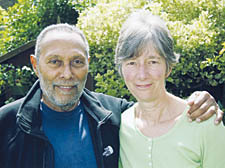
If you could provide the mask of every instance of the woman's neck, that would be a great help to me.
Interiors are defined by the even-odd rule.
[[[183,100],[177,97],[172,95],[173,94],[166,93],[166,94],[153,101],[147,102],[138,102],[138,103],[135,110],[135,124],[138,129],[146,136],[153,138],[154,137],[158,137],[165,134],[166,133],[171,129],[172,129],[176,122],[180,117],[186,107],[186,102]]]
[[[136,118],[138,118],[142,120],[147,120],[147,121],[152,123],[153,124],[158,124],[165,121],[171,120],[175,118],[183,112],[179,107],[186,102],[183,100],[167,92],[166,93],[160,96],[156,99],[149,102],[138,102],[138,104],[136,108]]]

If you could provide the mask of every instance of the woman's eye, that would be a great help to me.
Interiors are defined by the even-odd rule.
[[[160,62],[156,61],[152,60],[153,61],[149,61],[149,64],[158,64]]]
[[[128,62],[127,65],[135,65],[135,62]]]

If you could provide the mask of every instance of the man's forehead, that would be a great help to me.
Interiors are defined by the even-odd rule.
[[[41,44],[42,43],[44,43],[48,41],[55,40],[76,40],[82,42],[80,43],[84,43],[83,39],[82,38],[78,33],[74,32],[69,32],[61,31],[53,30],[55,31],[47,32],[46,34],[42,40]]]
[[[84,42],[82,38],[78,33],[74,32],[53,31],[47,33],[40,42],[40,53],[41,55],[44,53],[48,52],[48,54],[51,53],[59,53],[66,49],[67,50],[71,51],[71,49],[76,50],[82,53],[81,55],[86,55],[86,47]]]

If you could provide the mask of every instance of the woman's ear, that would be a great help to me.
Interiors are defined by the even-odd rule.
[[[89,55],[88,60],[88,62],[89,64],[91,59]]]
[[[171,73],[172,69],[172,67],[170,67],[167,72],[166,74],[166,78],[168,78]]]
[[[33,69],[33,70],[35,73],[37,77],[39,77],[38,72],[37,65],[38,67],[37,63],[37,59],[34,55],[30,55],[30,61],[32,65]]]

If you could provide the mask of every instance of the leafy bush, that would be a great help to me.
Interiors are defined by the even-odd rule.
[[[181,0],[171,2],[167,0],[162,1],[156,0],[151,3],[147,6],[153,13],[158,14],[166,20],[175,41],[175,51],[181,54],[180,62],[173,70],[171,75],[168,79],[169,90],[174,93],[182,97],[188,96],[192,91],[205,89],[209,86],[217,86],[225,82],[224,70],[221,70],[221,62],[217,62],[217,66],[210,64],[204,64],[208,61],[213,60],[219,61],[219,52],[221,48],[220,44],[225,40],[225,8],[223,0],[195,0],[191,1]],[[157,10],[153,6],[158,6]]]
[[[25,66],[21,68],[16,68],[15,66],[5,64],[7,65],[0,65],[0,91],[1,103],[0,105],[3,105],[4,103],[8,103],[15,100],[15,99],[25,95],[25,94],[32,85],[37,78],[36,77],[34,73],[30,67]]]
[[[225,76],[224,63],[225,56],[221,45],[225,40],[225,11],[224,0],[194,0],[190,1],[184,0],[153,0],[149,1],[141,0],[140,1],[132,0],[121,1],[117,0],[101,0],[97,1],[85,0],[87,1],[80,0],[76,1],[72,0],[40,0],[35,3],[31,0],[19,0],[17,4],[6,11],[1,8],[0,23],[1,28],[0,33],[1,38],[0,45],[0,54],[5,53],[15,48],[36,37],[43,27],[57,20],[59,15],[62,22],[66,22],[73,23],[76,18],[74,10],[81,12],[77,25],[83,30],[86,35],[90,45],[90,53],[91,57],[90,72],[95,77],[96,87],[96,91],[116,96],[124,97],[129,99],[134,100],[127,90],[123,81],[119,76],[115,69],[114,61],[114,52],[121,25],[129,14],[133,11],[140,8],[148,9],[153,13],[159,15],[166,21],[175,41],[175,51],[181,54],[180,63],[175,67],[167,81],[167,87],[169,91],[184,98],[195,90],[201,90],[208,86],[212,87],[224,85]],[[69,12],[72,12],[70,17]]]
[[[210,77],[209,83],[213,86],[217,86],[219,84],[225,84],[225,42],[221,45],[223,45],[223,47],[219,53],[217,56],[217,54],[212,57],[214,58],[206,58],[206,61],[203,61],[201,64],[201,69],[210,69],[212,74],[214,75]]]
[[[96,83],[95,87],[97,92],[105,93],[110,95],[124,97],[133,100],[133,97],[130,97],[130,94],[126,88],[124,82],[119,76],[115,69],[114,58],[114,52],[119,34],[119,32],[121,25],[124,21],[129,13],[130,13],[136,9],[141,7],[145,5],[146,1],[142,0],[138,1],[132,0],[126,1],[111,1],[108,4],[106,0],[99,3],[97,3],[95,7],[89,8],[80,14],[77,25],[82,29],[86,36],[90,46],[90,54],[91,58],[90,67],[90,73],[95,77]]]
[[[36,1],[32,0],[19,0],[16,4],[6,10],[0,8],[0,55],[4,54],[23,45],[29,41],[34,40],[43,28],[51,24],[55,24],[59,19],[61,23],[66,23],[75,24],[78,16],[78,12],[89,6],[94,6],[94,1],[86,0],[80,0],[76,1],[70,0],[40,0]],[[23,96],[28,90],[36,78],[30,68],[26,67],[21,68],[10,65],[1,65],[0,68],[0,105],[11,102],[17,98]]]
[[[168,0],[136,1],[132,0],[124,1],[114,1],[96,4],[96,6],[82,12],[78,20],[78,26],[83,30],[86,35],[90,45],[91,61],[90,70],[96,81],[96,91],[112,95],[133,99],[127,91],[123,82],[115,70],[115,65],[113,64],[114,56],[114,52],[119,32],[121,25],[128,15],[131,12],[138,8],[143,8],[148,9],[154,14],[160,15],[167,23],[175,42],[175,51],[181,54],[180,62],[174,69],[167,81],[167,87],[169,91],[181,97],[185,97],[195,90],[200,90],[205,89],[206,86],[216,86],[219,84],[224,83],[225,77],[224,78],[223,59],[218,59],[221,48],[220,44],[225,40],[225,7],[222,0],[194,0],[190,1],[184,0]],[[208,60],[213,60],[216,65],[204,63]]]
[[[4,54],[26,43],[31,40],[35,39],[39,29],[40,29],[38,23],[40,19],[37,15],[37,9],[34,5],[32,0],[19,0],[16,4],[11,7],[9,7],[7,11],[3,11],[6,13],[4,15],[1,10],[0,16],[1,15],[5,16],[0,20],[3,29],[1,32],[2,37],[3,37],[0,43],[2,43],[0,45],[3,46],[0,50],[0,55]]]
[[[43,28],[49,25],[59,22],[63,23],[76,24],[78,15],[78,12],[82,11],[85,8],[89,6],[94,6],[94,2],[89,0],[76,0],[78,1],[70,0],[40,0],[36,1],[32,0],[17,0],[19,2],[10,7],[6,10],[0,9],[0,25],[1,27],[0,36],[3,37],[0,42],[0,56],[12,50],[21,46],[29,41],[35,40],[37,36]]]

